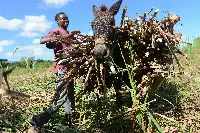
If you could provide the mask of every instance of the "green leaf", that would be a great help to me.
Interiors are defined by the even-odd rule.
[[[161,133],[163,133],[163,130],[162,129],[154,118],[150,112],[148,112],[148,115],[150,119],[154,124],[159,131]]]

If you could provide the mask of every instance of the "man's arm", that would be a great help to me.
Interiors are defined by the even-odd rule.
[[[75,34],[79,34],[81,32],[79,30],[75,30],[70,33],[66,35],[66,37],[73,38]]]
[[[44,44],[49,42],[50,43],[52,41],[54,41],[58,38],[55,37],[56,35],[54,31],[53,30],[51,31],[46,35],[40,39],[40,44]]]
[[[40,40],[40,44],[45,44],[47,48],[52,49],[53,49],[57,46],[55,46],[55,41],[58,39],[54,36],[56,36],[56,34],[54,30],[50,31],[47,35],[43,36]]]
[[[62,35],[65,39],[65,41],[63,42],[70,44],[75,43],[79,43],[75,40],[77,39],[73,36],[76,34],[81,32],[79,30],[75,30],[70,33]]]
[[[51,43],[51,41],[55,41],[57,38],[53,36],[51,37],[44,37],[40,39],[40,44]]]

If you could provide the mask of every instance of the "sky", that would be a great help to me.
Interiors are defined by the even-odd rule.
[[[68,29],[70,31],[75,30],[79,30],[83,33],[90,35],[92,35],[92,32],[90,23],[94,18],[92,10],[92,6],[95,5],[98,7],[102,4],[106,4],[109,8],[117,0],[6,0],[2,0],[0,4],[0,58],[8,59],[10,61],[17,61],[21,59],[21,57],[31,57],[33,56],[37,59],[48,59],[53,60],[53,51],[40,44],[39,43],[40,38],[45,35],[51,30],[58,27],[54,20],[56,14],[60,12],[64,12],[68,15],[70,23]],[[189,37],[189,41],[193,43],[193,39],[200,36],[200,19],[199,15],[200,11],[200,0],[169,0],[165,1],[159,0],[124,0],[118,13],[115,17],[116,21],[116,25],[119,25],[122,12],[124,6],[128,7],[126,15],[133,19],[137,17],[136,13],[142,14],[149,11],[154,6],[154,10],[159,9],[158,16],[159,20],[160,19],[164,18],[167,14],[162,11],[168,11],[172,14],[178,14],[181,18],[180,22],[176,26],[176,31],[183,33],[183,39]],[[179,25],[182,24],[183,26]]]

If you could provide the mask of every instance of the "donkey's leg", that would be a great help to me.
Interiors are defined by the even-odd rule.
[[[124,72],[122,76],[123,84],[129,88],[126,89],[133,89],[131,85],[131,82],[129,78],[128,72]],[[130,91],[129,91],[126,96],[126,101],[125,99],[126,105],[126,106],[131,107],[132,105],[132,99]]]
[[[119,80],[120,75],[118,74],[114,75],[116,74],[111,74],[110,76],[109,71],[108,67],[109,69],[109,67],[107,65],[107,68],[105,72],[106,72],[105,80],[105,84],[107,88],[111,88],[113,84],[114,90],[115,88],[116,98],[116,103],[117,107],[121,108],[122,106],[122,94],[120,92],[122,83],[120,79]]]
[[[122,100],[122,94],[120,92],[122,84],[121,79],[120,81],[120,77],[118,74],[114,79],[114,87],[116,94],[116,104],[118,108],[119,106],[120,110],[122,107],[122,103],[123,105]]]

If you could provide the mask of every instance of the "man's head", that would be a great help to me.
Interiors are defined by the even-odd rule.
[[[61,12],[57,14],[56,13],[55,20],[57,22],[58,26],[66,29],[68,27],[69,23],[69,21],[67,15],[63,12]]]
[[[95,17],[91,25],[93,30],[95,41],[95,47],[93,50],[94,57],[98,60],[101,61],[105,60],[111,53],[113,37],[114,37],[114,30],[112,26],[116,25],[115,24],[115,20],[114,17],[118,12],[120,8],[122,1],[123,0],[118,0],[117,2],[112,5],[110,9],[106,6],[105,5],[101,5],[100,8],[97,8],[94,4],[93,8],[93,12]]]

